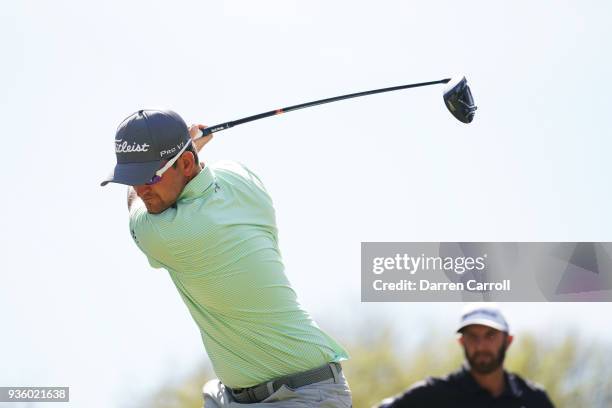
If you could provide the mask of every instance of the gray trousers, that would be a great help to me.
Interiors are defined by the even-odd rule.
[[[204,404],[204,408],[295,408],[300,407],[337,408],[350,408],[352,405],[351,393],[347,382],[341,371],[336,379],[330,379],[294,389],[284,385],[266,399],[259,403],[251,403],[247,404],[235,402],[230,392],[217,378],[206,383],[203,388]]]

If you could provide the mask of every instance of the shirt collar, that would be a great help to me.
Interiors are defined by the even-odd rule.
[[[177,201],[188,200],[196,198],[202,196],[212,190],[211,187],[216,181],[216,177],[214,171],[210,167],[206,166],[192,179],[188,182],[179,196]]]
[[[461,368],[457,373],[462,383],[462,387],[467,391],[472,392],[488,392],[481,387],[476,381],[471,374],[467,363],[464,363]],[[517,398],[521,396],[522,392],[516,381],[516,377],[504,370],[505,387],[500,397],[506,397]]]
[[[461,382],[462,388],[467,391],[472,392],[480,392],[484,390],[480,387],[471,374],[467,363],[464,363],[459,371],[457,372],[457,376]]]

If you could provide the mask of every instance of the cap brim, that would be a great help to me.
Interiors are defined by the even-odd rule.
[[[151,179],[157,170],[161,167],[162,161],[150,161],[152,162],[132,163],[118,163],[115,167],[113,171],[101,184],[102,187],[111,182],[133,186],[143,184]]]
[[[480,318],[470,319],[462,323],[460,327],[457,330],[457,332],[461,332],[465,327],[472,325],[480,325],[490,327],[503,332],[508,332],[508,328],[502,324],[488,319]]]

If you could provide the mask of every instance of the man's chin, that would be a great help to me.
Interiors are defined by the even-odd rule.
[[[166,209],[161,209],[160,207],[149,205],[145,202],[145,206],[149,214],[158,214],[164,211]]]
[[[159,206],[147,205],[147,203],[145,203],[145,206],[149,214],[159,214],[163,212],[171,206],[167,206],[163,207]]]
[[[474,371],[480,374],[490,374],[495,371],[500,367],[498,364],[475,364],[470,367],[474,370]]]
[[[481,358],[476,361],[470,361],[470,365],[474,371],[480,374],[490,374],[499,369],[503,365],[503,361],[500,361],[494,357],[490,358]]]

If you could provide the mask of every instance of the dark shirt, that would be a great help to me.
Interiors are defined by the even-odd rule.
[[[477,383],[467,368],[463,368],[443,378],[431,378],[415,384],[404,393],[391,401],[383,403],[379,408],[399,408],[426,407],[443,408],[447,407],[459,408],[555,408],[543,389],[532,383],[524,380],[517,375],[504,371],[506,385],[502,395],[494,397]]]

